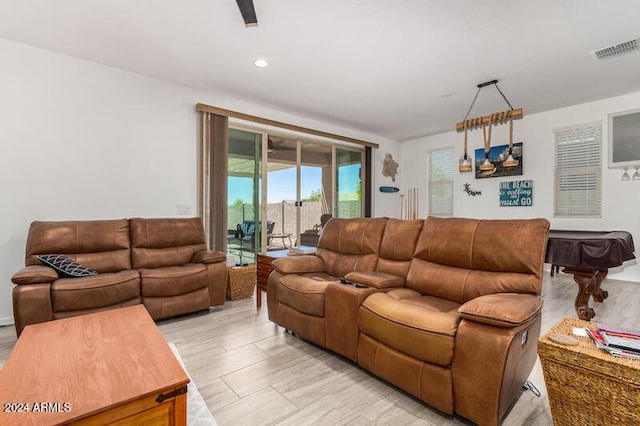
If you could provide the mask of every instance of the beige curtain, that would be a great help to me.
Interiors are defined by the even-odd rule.
[[[228,117],[206,112],[201,112],[201,141],[200,145],[201,173],[200,213],[204,226],[209,248],[213,250],[227,251],[227,187],[228,129]]]

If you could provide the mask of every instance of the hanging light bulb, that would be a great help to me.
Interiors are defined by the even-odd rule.
[[[472,170],[472,165],[467,153],[467,124],[465,120],[464,129],[464,153],[459,162],[459,172],[471,172]]]
[[[513,154],[513,120],[510,115],[509,126],[509,148],[508,155],[507,159],[503,161],[503,166],[508,168],[512,167],[516,167],[519,163],[519,161],[514,159]]]
[[[486,156],[482,164],[480,164],[479,169],[482,171],[486,171],[493,170],[494,166],[493,165],[488,158]]]
[[[628,173],[626,168],[625,167],[621,180],[624,181],[630,181],[631,179],[630,175]]]
[[[472,164],[470,160],[467,155],[468,154],[464,154],[461,158],[459,162],[459,171],[462,172],[471,172],[472,170]]]
[[[635,172],[632,177],[633,180],[635,181],[640,180],[640,172],[638,170],[640,166],[635,166]]]
[[[503,163],[504,167],[516,167],[519,163],[519,161],[514,159],[512,154],[512,150],[510,147],[508,157]]]

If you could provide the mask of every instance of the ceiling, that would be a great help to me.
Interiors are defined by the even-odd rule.
[[[640,37],[640,1],[634,0],[385,0],[254,0],[259,26],[246,29],[235,0],[0,0],[0,37],[168,81],[208,91],[289,113],[400,141],[452,130],[457,122],[462,121],[480,83],[494,79],[515,108],[524,107],[525,115],[580,103],[640,91],[640,51],[601,62],[590,52]],[[504,110],[508,107],[493,85],[482,90],[471,117]],[[255,58],[266,58],[272,65],[260,70],[251,64]]]

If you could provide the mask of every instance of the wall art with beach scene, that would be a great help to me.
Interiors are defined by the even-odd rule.
[[[484,167],[485,171],[479,166],[485,163],[485,154],[483,148],[476,149],[474,158],[475,168],[475,179],[498,177],[514,176],[523,175],[523,142],[513,143],[512,156],[514,161],[510,164],[517,163],[516,165],[510,167],[504,166],[509,156],[509,145],[492,146],[490,150],[488,159],[491,164],[490,168]]]

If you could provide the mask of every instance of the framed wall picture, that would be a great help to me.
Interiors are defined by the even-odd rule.
[[[475,175],[476,179],[513,176],[523,175],[523,142],[518,142],[513,144],[512,156],[517,162],[517,166],[507,167],[503,164],[508,157],[509,145],[492,146],[489,153],[489,161],[493,164],[493,168],[489,170],[480,170],[480,165],[485,161],[485,154],[483,148],[476,149],[474,158],[475,168]]]

